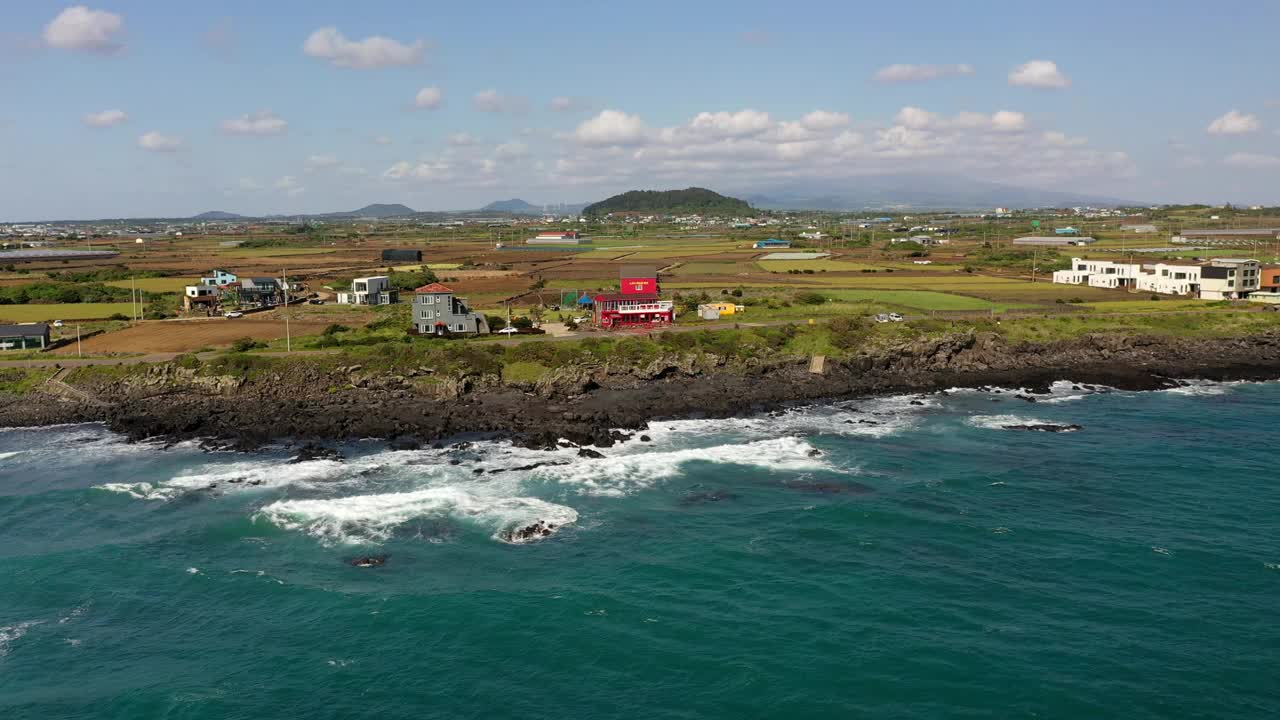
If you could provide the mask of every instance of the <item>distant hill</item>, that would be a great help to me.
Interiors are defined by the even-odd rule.
[[[246,217],[238,214],[221,211],[208,211],[192,217],[191,220],[203,221],[220,220],[234,220],[243,219]]]
[[[511,199],[492,202],[482,208],[481,212],[504,212],[508,213],[534,215],[541,214],[542,209],[521,199]]]
[[[376,218],[384,218],[413,215],[418,214],[416,211],[402,204],[380,204],[374,203],[353,211],[345,213],[333,213],[330,215],[339,216],[369,217]]]
[[[734,215],[750,214],[753,210],[748,203],[739,199],[722,195],[708,189],[693,187],[681,190],[658,191],[646,190],[630,191],[587,206],[582,214],[596,216],[620,212],[633,212],[651,214],[679,214]]]
[[[878,175],[828,182],[818,185],[795,185],[763,189],[745,196],[756,207],[778,210],[856,211],[897,209],[968,210],[992,209],[996,207],[1025,208],[1081,206],[1118,206],[1143,204],[1105,196],[987,182],[964,177],[940,175]]]

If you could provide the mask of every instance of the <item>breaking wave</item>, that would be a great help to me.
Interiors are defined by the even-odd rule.
[[[596,495],[621,496],[679,475],[684,464],[697,461],[725,464],[746,465],[781,471],[805,471],[829,469],[829,464],[821,458],[822,453],[805,440],[793,436],[736,444],[640,452],[623,452],[607,455],[603,458],[548,467],[537,472],[560,483],[578,486],[586,493]]]
[[[21,622],[14,625],[0,627],[0,659],[9,653],[14,643],[23,637],[32,627],[43,624],[43,620],[35,620],[31,621]]]
[[[388,539],[398,527],[420,517],[450,517],[464,520],[492,528],[494,539],[507,540],[504,534],[516,528],[540,521],[560,527],[576,522],[579,514],[572,508],[529,497],[484,497],[455,486],[447,486],[407,492],[325,499],[276,501],[261,509],[256,515],[284,529],[303,531],[327,544],[379,543]]]
[[[24,453],[25,451],[0,452],[0,460],[5,460],[16,456]]]
[[[1024,425],[1041,423],[1037,419],[1014,415],[978,415],[967,418],[965,422],[971,426],[984,429],[1001,430],[1010,425]]]

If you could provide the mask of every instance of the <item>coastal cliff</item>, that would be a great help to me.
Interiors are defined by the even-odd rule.
[[[1180,379],[1251,380],[1280,378],[1280,332],[1272,331],[1241,337],[1196,338],[1100,334],[1044,343],[1010,343],[998,334],[969,330],[885,345],[826,359],[822,374],[810,372],[810,357],[792,354],[728,355],[705,351],[665,352],[639,360],[611,357],[550,368],[534,379],[477,360],[444,368],[425,365],[387,369],[340,362],[340,357],[267,359],[240,356],[217,363],[182,360],[163,364],[82,368],[68,374],[65,385],[46,383],[0,397],[0,426],[28,426],[97,421],[132,438],[213,439],[240,448],[283,439],[333,440],[380,437],[407,444],[426,443],[471,432],[506,436],[531,446],[548,446],[563,438],[579,444],[609,445],[618,438],[617,429],[641,430],[649,420],[678,417],[721,417],[765,411],[788,405],[876,394],[930,392],[953,387],[997,386],[1038,390],[1059,379],[1139,391],[1171,387]]]

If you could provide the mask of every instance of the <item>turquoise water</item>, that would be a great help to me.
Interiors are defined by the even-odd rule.
[[[828,718],[832,717],[1273,718],[1280,709],[1280,496],[1275,458],[1280,384],[1202,385],[1171,392],[1090,394],[1059,385],[1048,403],[970,391],[921,399],[887,398],[745,420],[660,423],[648,443],[629,441],[596,461],[481,442],[467,449],[390,452],[373,443],[347,446],[348,461],[288,464],[285,449],[250,456],[127,444],[97,426],[0,431],[0,718]],[[502,542],[503,531],[542,518],[560,530],[541,543]],[[1081,432],[1049,435],[999,429],[1028,420],[1083,424]],[[391,555],[385,566],[360,570],[345,561],[370,552]]]

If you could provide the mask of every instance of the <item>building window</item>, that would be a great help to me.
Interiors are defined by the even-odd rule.
[[[464,326],[462,323],[458,323],[456,327],[457,331],[461,332],[465,330]]]

